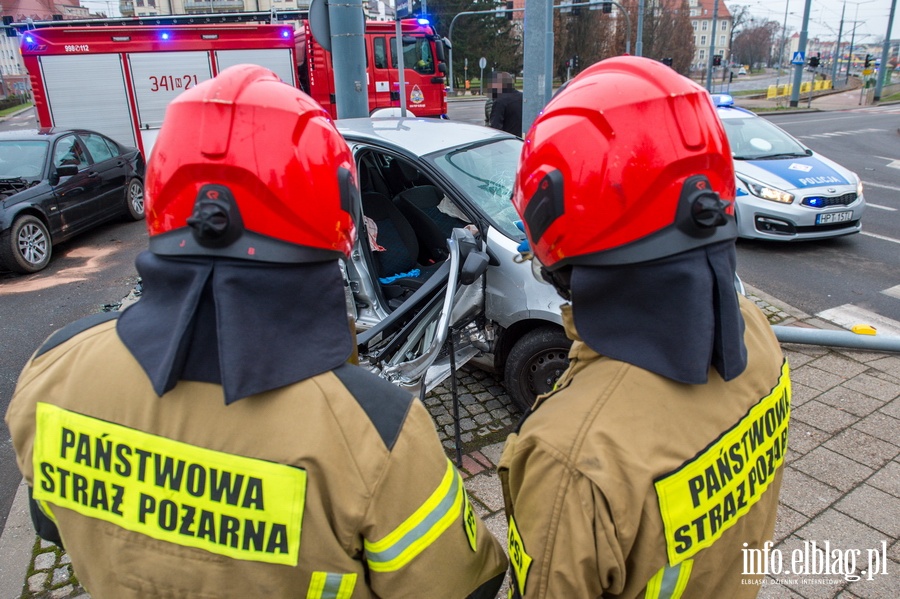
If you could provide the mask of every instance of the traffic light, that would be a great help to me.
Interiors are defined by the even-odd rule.
[[[513,14],[514,2],[510,0],[506,2],[506,15],[508,20],[513,20]]]
[[[872,58],[870,54],[866,54],[864,68],[867,69],[871,66]]]
[[[608,14],[612,12],[613,3],[611,2],[605,2],[601,4],[602,10],[602,12]]]
[[[819,66],[820,62],[820,60],[819,56],[812,56],[808,58],[808,63],[811,68],[815,68]]]
[[[572,59],[572,68],[575,70],[579,70],[580,66],[580,59],[579,55],[574,55]]]
[[[713,56],[713,66],[721,66],[722,56],[717,54]]]

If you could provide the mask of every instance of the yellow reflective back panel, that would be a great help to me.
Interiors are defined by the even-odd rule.
[[[759,401],[744,417],[700,454],[675,471],[658,479],[655,485],[665,529],[668,561],[674,566],[712,544],[756,503],[775,478],[775,474],[785,458],[790,410],[791,394],[788,365],[784,361],[778,383],[770,393]]]
[[[298,561],[307,479],[305,470],[281,464],[207,449],[86,416],[44,403],[38,403],[34,458],[34,498],[166,542],[197,548],[236,559],[295,566]]]

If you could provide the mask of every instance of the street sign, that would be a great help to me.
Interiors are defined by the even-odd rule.
[[[309,6],[308,16],[310,29],[312,35],[319,44],[327,51],[332,51],[329,10],[327,0],[312,0]]]
[[[410,13],[411,8],[412,0],[396,0],[396,15],[398,19],[407,17]]]
[[[486,67],[487,63],[486,59],[485,57],[481,57],[479,60],[479,65],[480,69],[484,69]]]
[[[794,53],[792,59],[791,64],[798,65],[804,65],[806,61],[805,58],[805,53],[799,51]]]

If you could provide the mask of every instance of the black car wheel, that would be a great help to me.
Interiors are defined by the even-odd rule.
[[[128,213],[131,218],[136,221],[145,219],[144,192],[143,182],[140,179],[134,178],[129,181],[126,190],[126,195],[125,200]]]
[[[560,326],[545,326],[533,330],[522,336],[513,347],[508,356],[504,369],[504,382],[508,392],[516,405],[524,412],[530,409],[538,395],[551,391],[555,383],[568,365],[568,354],[571,343]]]
[[[45,268],[49,262],[52,251],[52,243],[48,230],[40,219],[31,215],[23,215],[16,219],[10,228],[0,234],[0,262],[8,269],[14,272],[25,273],[33,273]]]

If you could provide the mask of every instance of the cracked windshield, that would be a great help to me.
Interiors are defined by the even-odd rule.
[[[467,193],[490,218],[498,229],[511,238],[520,239],[522,234],[514,224],[519,218],[512,204],[511,200],[517,165],[522,143],[520,139],[506,139],[477,146],[454,150],[434,158],[435,164],[452,180]]]

